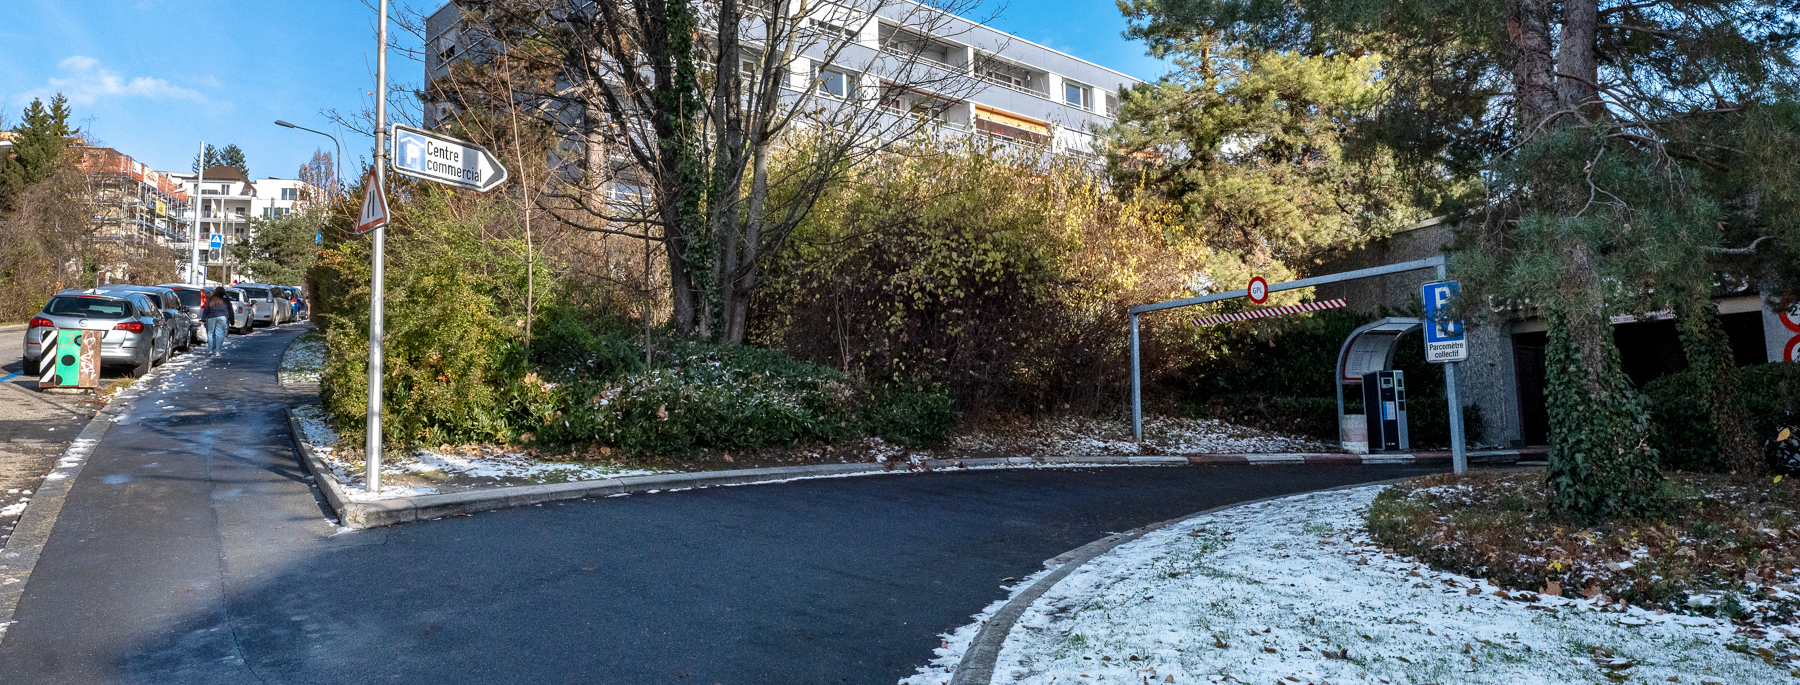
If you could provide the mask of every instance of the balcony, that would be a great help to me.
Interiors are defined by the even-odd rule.
[[[1049,146],[1052,141],[1052,136],[984,118],[977,117],[975,121],[975,128],[978,132],[1006,140],[1040,146]]]
[[[989,58],[980,61],[975,68],[975,76],[988,83],[1043,99],[1051,99],[1047,90],[1038,89],[1037,85],[1047,83],[1048,79],[1047,74],[1035,73],[1023,67]]]

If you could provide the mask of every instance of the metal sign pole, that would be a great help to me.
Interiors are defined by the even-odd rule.
[[[366,492],[374,494],[380,491],[380,470],[382,455],[383,354],[384,318],[384,246],[385,228],[385,224],[373,230],[371,264],[371,293],[369,339],[368,392],[366,415]],[[379,9],[375,151],[375,176],[378,187],[385,189],[386,145],[386,112],[387,0],[380,0]]]
[[[200,240],[203,233],[202,215],[204,204],[202,199],[205,165],[204,153],[206,145],[201,140],[197,160],[196,184],[194,196],[190,199],[195,212],[194,223],[192,227],[194,239],[191,255],[189,278],[193,284],[205,287],[205,281],[199,270],[201,249]]]
[[[1132,312],[1129,316],[1130,324],[1130,355],[1132,428],[1135,442],[1142,442],[1142,436],[1141,386],[1140,379],[1140,332],[1139,315]]]
[[[1453,473],[1462,474],[1467,471],[1467,459],[1463,419],[1458,391],[1457,372],[1457,362],[1446,362],[1444,366],[1450,429],[1452,446]],[[1442,280],[1447,278],[1447,269],[1445,264],[1441,263],[1436,268],[1437,279]]]

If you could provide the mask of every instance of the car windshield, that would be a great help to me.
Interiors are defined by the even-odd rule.
[[[254,299],[269,299],[271,296],[269,290],[261,288],[241,288],[247,297]]]
[[[93,296],[56,296],[48,302],[43,311],[48,314],[58,316],[109,319],[121,319],[129,317],[132,309],[130,303],[125,300]]]
[[[175,289],[175,293],[183,304],[190,307],[199,307],[203,306],[203,295],[199,291],[183,289]]]

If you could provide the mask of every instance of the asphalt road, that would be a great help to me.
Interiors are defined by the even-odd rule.
[[[279,408],[306,399],[275,384],[278,351],[297,330],[246,339],[223,359],[178,370],[113,427],[79,476],[0,646],[0,671],[6,682],[278,683],[893,683],[930,659],[942,633],[1006,594],[999,581],[1041,570],[1043,560],[1116,531],[1239,500],[1433,471],[1414,467],[1194,467],[995,471],[840,478],[629,496],[523,508],[335,535],[295,459]]]

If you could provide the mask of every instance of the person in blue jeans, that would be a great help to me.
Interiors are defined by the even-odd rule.
[[[211,355],[216,356],[221,352],[226,333],[230,311],[230,304],[226,296],[225,288],[221,285],[210,294],[203,309],[203,318],[207,327],[208,349]]]

